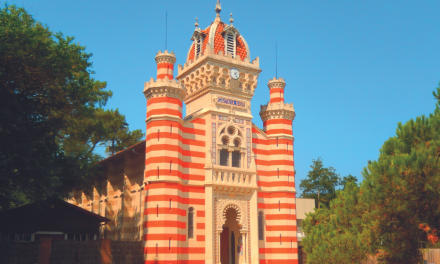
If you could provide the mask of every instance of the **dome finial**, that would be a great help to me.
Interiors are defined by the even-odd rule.
[[[195,25],[196,29],[197,29],[199,25],[197,16],[196,19],[196,21],[194,25]]]
[[[230,15],[230,20],[229,21],[231,24],[232,27],[234,20],[232,16],[233,16],[232,11]]]
[[[217,0],[215,11],[217,13],[216,17],[216,21],[218,18],[220,21],[220,13],[222,9],[221,10],[221,5],[220,0]]]

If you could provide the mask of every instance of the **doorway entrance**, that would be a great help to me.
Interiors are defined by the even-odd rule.
[[[237,264],[241,263],[240,260],[240,256],[239,252],[240,248],[239,241],[242,241],[240,231],[240,226],[237,221],[237,211],[233,208],[229,208],[226,212],[226,221],[223,226],[223,230],[220,237],[220,258],[221,264]]]

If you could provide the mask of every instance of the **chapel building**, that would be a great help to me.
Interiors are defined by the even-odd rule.
[[[217,0],[215,21],[202,30],[196,22],[185,64],[178,65],[176,77],[174,72],[175,56],[173,52],[164,51],[156,53],[157,77],[145,83],[143,92],[147,103],[145,140],[100,162],[103,169],[103,175],[96,179],[93,193],[89,196],[77,190],[73,193],[73,203],[112,220],[102,228],[100,237],[118,240],[144,240],[144,263],[177,264],[277,264],[298,263],[298,255],[295,178],[292,125],[295,114],[293,103],[284,103],[285,82],[283,78],[272,78],[267,85],[270,91],[258,91],[270,94],[270,102],[261,106],[260,115],[264,128],[259,128],[252,122],[251,101],[257,87],[258,76],[261,71],[258,57],[252,60],[248,44],[230,19],[229,24],[222,21],[220,16],[221,6]],[[186,104],[186,115],[181,109]]]

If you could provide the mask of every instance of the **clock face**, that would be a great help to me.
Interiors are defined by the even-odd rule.
[[[230,75],[233,79],[237,80],[240,76],[238,69],[234,68],[231,68],[230,71]]]

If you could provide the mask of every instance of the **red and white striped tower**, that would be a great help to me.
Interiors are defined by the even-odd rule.
[[[263,181],[259,181],[258,185],[262,188],[258,195],[258,207],[265,209],[265,240],[260,248],[260,252],[264,252],[260,257],[260,262],[269,263],[298,263],[298,256],[296,230],[296,217],[294,171],[293,148],[292,122],[295,116],[293,105],[284,103],[284,89],[286,84],[283,78],[274,78],[267,83],[270,91],[270,102],[266,105],[261,106],[260,116],[263,122],[263,129],[268,138],[268,150],[270,162],[265,167],[269,172]]]
[[[284,80],[285,79],[280,78],[278,79],[274,78],[273,80],[269,80],[268,86],[270,91],[270,103],[277,103],[279,102],[284,103],[284,91],[286,84]]]
[[[185,236],[182,227],[181,217],[185,215],[185,210],[180,209],[181,191],[182,187],[178,175],[182,162],[179,150],[181,143],[179,139],[182,127],[182,103],[185,93],[181,82],[173,79],[173,69],[176,59],[174,53],[163,52],[159,51],[155,58],[157,65],[157,81],[151,80],[145,83],[144,91],[147,101],[147,116],[145,173],[146,189],[144,219],[145,263],[177,263],[179,247]]]
[[[160,50],[157,54],[155,58],[157,65],[157,79],[165,79],[167,76],[169,80],[173,79],[174,65],[176,61],[176,58],[174,53],[173,52],[169,53],[166,49],[164,53],[163,54]]]

